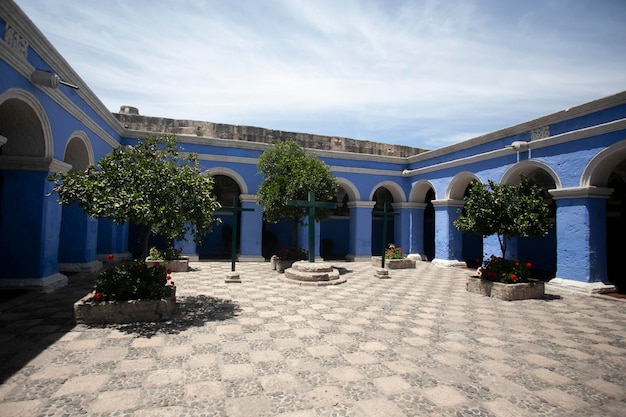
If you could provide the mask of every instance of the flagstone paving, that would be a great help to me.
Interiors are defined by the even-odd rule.
[[[284,416],[622,416],[626,407],[626,302],[577,294],[548,286],[546,299],[508,302],[465,292],[466,270],[438,267],[419,262],[416,269],[390,271],[391,279],[375,279],[376,268],[366,263],[333,262],[348,280],[340,286],[304,287],[281,282],[268,263],[237,263],[242,283],[224,283],[231,263],[196,262],[190,272],[173,274],[178,289],[180,310],[175,319],[167,323],[102,326],[74,325],[71,304],[88,292],[92,276],[72,275],[69,286],[50,295],[25,294],[0,303],[0,416]]]

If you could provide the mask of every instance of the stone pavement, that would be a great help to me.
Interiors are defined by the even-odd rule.
[[[68,287],[48,296],[30,294],[0,303],[0,416],[286,416],[623,416],[626,412],[626,303],[619,300],[574,294],[548,286],[546,299],[506,302],[465,292],[466,270],[436,267],[420,261],[414,270],[391,270],[391,280],[374,279],[375,268],[368,264],[335,262],[348,281],[343,285],[324,287],[303,287],[279,281],[269,263],[237,263],[243,283],[224,283],[230,262],[192,263],[192,272],[174,273],[181,313],[172,322],[91,327],[73,324],[71,304],[88,292],[91,276],[73,275]]]

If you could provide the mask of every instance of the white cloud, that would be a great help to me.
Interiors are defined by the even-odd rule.
[[[295,0],[221,2],[215,1],[176,2],[172,1],[94,2],[17,0],[20,5],[108,107],[115,112],[123,104],[136,106],[145,115],[214,121],[376,140],[432,148],[451,143],[620,91],[626,83],[626,55],[624,51],[626,6],[620,1],[589,5],[584,1],[525,2],[521,4],[504,2],[394,1],[317,1]],[[437,125],[436,132],[424,125]]]

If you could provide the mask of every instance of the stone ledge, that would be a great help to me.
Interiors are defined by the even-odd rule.
[[[176,260],[170,260],[166,261],[160,260],[154,260],[147,258],[145,262],[148,267],[153,267],[157,263],[164,266],[173,272],[187,272],[188,270],[189,258],[183,258]]]
[[[540,299],[544,297],[545,293],[545,286],[543,281],[532,281],[528,283],[508,284],[484,280],[477,277],[467,277],[466,288],[468,292],[474,293],[507,301],[531,299]]]
[[[605,293],[616,292],[617,290],[615,286],[611,284],[606,284],[602,282],[596,282],[590,283],[561,278],[553,278],[548,282],[548,286],[565,290],[576,293],[587,294],[601,294]]]
[[[392,269],[405,269],[416,268],[416,259],[403,258],[405,259],[385,259],[385,268]],[[374,256],[371,258],[372,266],[380,267],[382,260],[380,256]]]
[[[74,304],[74,309],[75,319],[77,324],[121,324],[139,322],[153,322],[166,320],[170,319],[175,311],[177,305],[175,301],[167,300],[163,299],[159,300],[139,300],[92,302],[93,294],[88,294]]]

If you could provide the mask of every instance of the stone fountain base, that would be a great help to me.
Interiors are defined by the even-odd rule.
[[[316,286],[335,285],[346,282],[346,278],[341,277],[339,271],[332,266],[332,264],[324,262],[316,262],[312,263],[307,261],[300,261],[293,263],[292,268],[287,268],[279,277],[282,281],[300,285]]]

